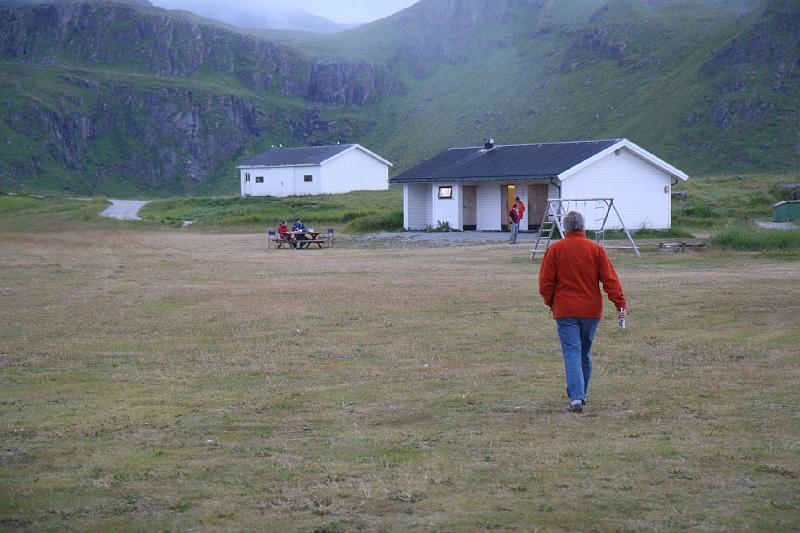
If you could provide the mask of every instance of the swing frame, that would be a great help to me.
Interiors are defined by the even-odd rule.
[[[600,222],[599,228],[591,229],[595,232],[594,241],[608,249],[631,249],[637,257],[641,256],[639,249],[626,226],[614,203],[614,198],[580,198],[574,199],[548,198],[546,208],[534,248],[531,251],[531,261],[535,260],[536,253],[544,253],[551,243],[553,230],[557,228],[561,238],[565,238],[565,232],[563,226],[563,219],[569,211],[572,203],[583,203],[583,208],[582,212],[586,218],[586,203],[594,202],[595,210],[604,209],[602,216],[594,218],[594,222]],[[605,233],[607,224],[612,211],[615,215],[630,245],[626,246],[610,246],[605,244]],[[543,236],[544,231],[548,231],[547,235]],[[543,241],[544,247],[539,247]]]

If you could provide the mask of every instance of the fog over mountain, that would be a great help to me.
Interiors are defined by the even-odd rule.
[[[320,33],[331,33],[352,27],[356,25],[388,16],[413,4],[418,0],[384,0],[377,2],[366,0],[233,0],[225,2],[214,0],[153,0],[153,4],[159,7],[190,11],[205,17],[212,18],[241,27],[248,28],[286,29],[310,31]]]

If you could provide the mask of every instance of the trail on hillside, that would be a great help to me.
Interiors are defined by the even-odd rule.
[[[122,220],[142,220],[138,215],[140,209],[150,201],[128,200],[111,200],[109,200],[112,204],[101,213],[101,216]]]

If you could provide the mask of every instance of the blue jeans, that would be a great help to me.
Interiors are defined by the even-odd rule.
[[[517,223],[512,223],[510,227],[511,232],[510,243],[512,243],[516,244],[519,230],[519,222],[515,222]]]
[[[590,354],[591,347],[599,322],[599,318],[556,318],[557,330],[561,343],[566,376],[567,393],[571,401],[586,399],[592,370],[592,362]]]

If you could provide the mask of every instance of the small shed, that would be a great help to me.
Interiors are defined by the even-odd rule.
[[[663,229],[671,227],[671,187],[679,180],[688,180],[688,175],[627,139],[499,145],[488,139],[484,146],[450,148],[392,178],[390,182],[404,185],[404,228],[421,229],[443,222],[458,230],[495,231],[505,229],[509,209],[517,195],[527,207],[520,224],[522,229],[537,230],[542,222],[548,199],[612,198],[626,226],[631,229]],[[602,215],[594,202],[587,202],[582,207],[572,208],[583,212],[588,230],[601,226],[597,219]]]
[[[800,200],[793,200],[789,201],[782,201],[774,204],[774,221],[779,222],[787,222],[800,220]]]
[[[388,173],[392,163],[358,144],[342,144],[336,145],[288,148],[274,148],[245,161],[238,168],[240,172],[240,188],[242,196],[273,196],[280,197],[308,195],[346,193],[357,190],[388,190]]]

